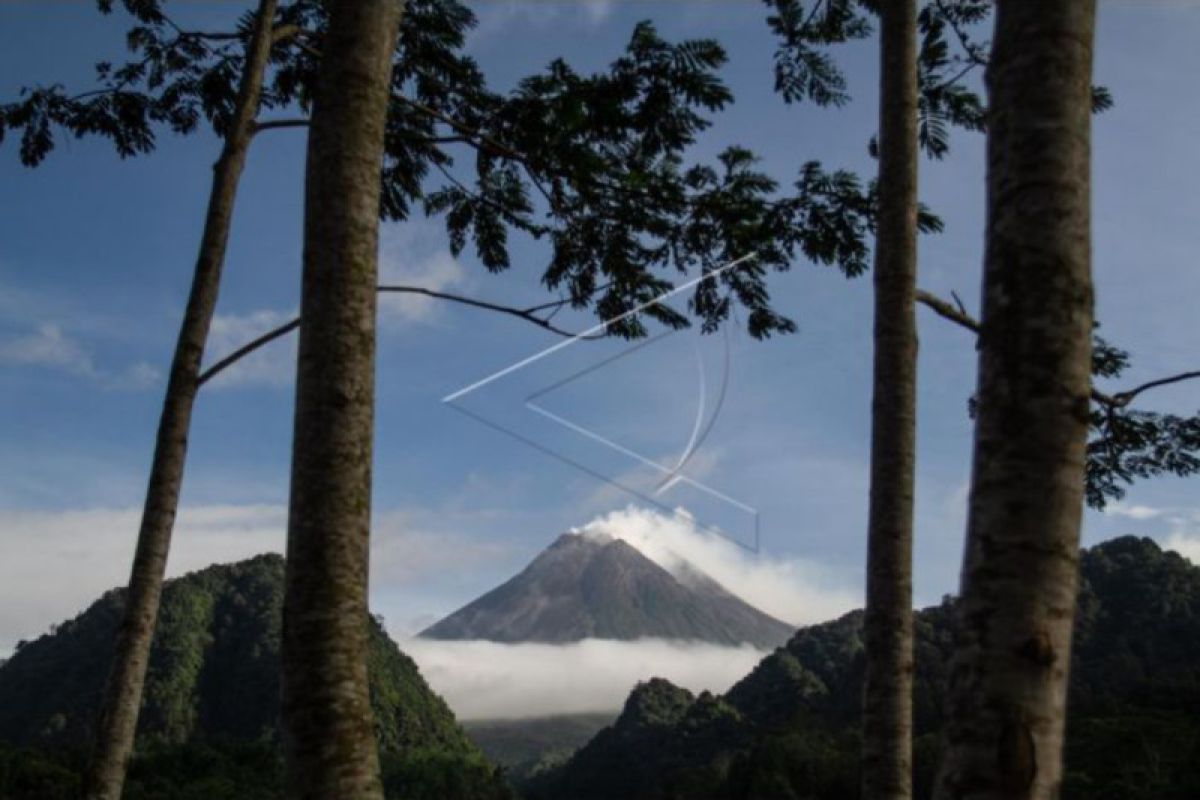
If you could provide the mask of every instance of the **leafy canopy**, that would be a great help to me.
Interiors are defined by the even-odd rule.
[[[648,21],[636,25],[624,50],[605,70],[583,75],[558,58],[505,94],[488,88],[481,68],[462,50],[466,35],[476,22],[471,10],[456,0],[413,0],[406,4],[394,61],[391,108],[387,126],[381,214],[387,220],[407,220],[415,208],[443,218],[455,254],[472,245],[484,267],[496,273],[511,267],[513,237],[529,237],[547,244],[541,283],[563,303],[612,321],[608,334],[634,338],[645,333],[644,317],[674,328],[688,325],[689,315],[657,303],[622,318],[675,286],[678,277],[709,275],[744,255],[754,258],[698,284],[687,309],[710,332],[742,307],[750,334],[759,338],[795,330],[795,323],[772,308],[765,278],[801,258],[857,275],[866,269],[866,239],[873,221],[873,190],[849,173],[806,162],[791,185],[783,186],[757,168],[753,152],[731,145],[711,164],[688,163],[688,151],[733,96],[718,74],[727,56],[713,39],[666,42]],[[203,124],[220,137],[228,127],[253,16],[244,12],[230,32],[191,31],[176,23],[158,0],[123,0],[132,21],[126,43],[132,58],[120,66],[97,64],[95,89],[71,95],[60,85],[26,87],[17,100],[0,106],[0,131],[18,135],[21,161],[35,167],[53,150],[58,133],[106,138],[123,158],[153,151],[159,130],[191,135]],[[274,23],[276,42],[261,103],[259,130],[302,123],[311,106],[326,19],[318,0],[296,0],[279,5]],[[100,11],[113,11],[112,0],[100,0]]]

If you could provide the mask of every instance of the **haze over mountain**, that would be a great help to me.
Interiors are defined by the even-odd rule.
[[[744,602],[700,570],[686,565],[670,573],[625,541],[596,533],[564,533],[517,575],[420,633],[423,638],[446,640],[486,640],[505,643],[533,642],[562,644],[587,639],[632,640],[650,638],[686,640],[733,646],[747,644],[767,650],[784,643],[792,633],[792,627]]]

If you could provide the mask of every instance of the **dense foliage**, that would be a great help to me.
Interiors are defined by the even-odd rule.
[[[138,748],[125,796],[129,798],[277,798],[283,773],[278,749],[280,632],[284,563],[280,556],[265,555],[238,564],[215,566],[167,583],[151,655],[138,732]],[[0,754],[0,799],[70,797],[82,764],[80,755],[88,741],[120,618],[124,591],[110,591],[83,613],[35,641],[23,644],[0,670]],[[433,799],[506,797],[508,792],[497,771],[468,740],[445,703],[425,685],[414,662],[395,646],[376,619],[370,625],[369,678],[385,780],[390,796]]]
[[[607,322],[609,335],[633,337],[645,334],[644,317],[675,328],[689,324],[689,315],[662,304],[647,304],[686,276],[714,275],[691,291],[688,311],[711,331],[741,306],[749,333],[758,338],[792,331],[796,325],[772,309],[766,280],[768,270],[785,270],[801,258],[857,275],[866,269],[875,193],[852,174],[807,161],[787,186],[757,169],[755,154],[734,144],[722,149],[714,163],[688,163],[691,146],[734,97],[720,76],[726,51],[712,38],[667,42],[649,21],[636,24],[623,51],[605,69],[583,74],[560,57],[504,93],[490,88],[480,67],[464,50],[465,36],[477,22],[472,11],[457,0],[411,0],[406,4],[393,64],[392,95],[385,140],[381,216],[404,221],[417,209],[443,218],[454,254],[471,245],[489,272],[509,268],[511,239],[527,236],[547,244],[541,283],[565,305],[589,310]],[[94,87],[71,93],[61,84],[25,86],[15,100],[0,104],[0,139],[13,138],[23,164],[37,166],[64,136],[106,138],[123,158],[152,152],[161,133],[191,134],[205,125],[220,137],[227,132],[252,21],[248,12],[226,31],[190,31],[174,20],[160,0],[123,0],[120,4],[132,19],[127,38],[130,59],[96,64]],[[326,26],[325,5],[317,0],[281,2],[274,23],[276,41],[260,105],[259,131],[307,125]],[[923,213],[921,227],[931,231],[939,223]],[[115,0],[99,0],[101,11],[113,11]],[[742,256],[737,268],[721,269]]]
[[[835,621],[803,629],[722,697],[695,697],[661,679],[638,686],[615,724],[599,734],[561,768],[529,781],[528,796],[564,800],[576,798],[671,798],[736,800],[740,798],[853,798],[860,795],[858,722],[864,666],[861,611]],[[1063,798],[1186,798],[1200,796],[1200,569],[1147,539],[1124,537],[1085,551],[1074,649]],[[914,776],[916,797],[929,797],[939,758],[942,702],[952,644],[953,601],[918,612],[915,627],[916,646]]]

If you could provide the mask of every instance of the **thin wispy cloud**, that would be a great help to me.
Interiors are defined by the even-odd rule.
[[[513,30],[542,30],[550,28],[572,27],[582,29],[596,28],[607,22],[615,9],[615,0],[504,0],[503,2],[473,3],[479,22],[471,37],[477,40],[500,35]]]
[[[92,377],[99,375],[90,356],[78,342],[63,332],[59,325],[47,322],[39,325],[35,331],[0,342],[0,366],[34,366],[50,368],[81,376]]]
[[[30,638],[44,632],[49,625],[74,616],[106,590],[126,583],[141,516],[141,508],[96,508],[58,511],[0,510],[0,604],[0,655],[10,649],[20,638]],[[286,508],[280,505],[216,505],[180,508],[167,569],[170,576],[178,575],[216,563],[237,561],[267,551],[282,552],[286,526]],[[47,575],[55,576],[48,584]]]
[[[451,255],[444,231],[437,222],[429,220],[412,220],[402,224],[385,226],[380,229],[379,285],[417,287],[438,292],[444,292],[465,285],[466,272],[459,262]],[[379,299],[379,317],[382,326],[397,326],[433,320],[446,301],[418,294],[395,293],[383,292]]]
[[[106,590],[126,583],[141,518],[141,507],[95,508],[60,510],[0,510],[0,606],[0,658],[20,639],[43,633],[49,625],[74,616]],[[371,581],[374,611],[399,620],[413,611],[410,593],[463,580],[479,580],[476,573],[510,557],[510,543],[457,532],[463,514],[450,510],[410,508],[381,511],[372,520]],[[281,503],[182,505],[176,522],[168,565],[168,576],[176,576],[214,564],[235,562],[265,552],[285,552],[288,507]],[[51,585],[44,579],[48,574],[56,577]]]
[[[227,368],[212,379],[212,388],[233,388],[250,386],[281,387],[291,385],[294,379],[296,364],[297,336],[293,333],[265,345]],[[264,309],[241,314],[229,313],[214,315],[206,347],[207,367],[261,336],[285,324],[296,317],[296,312]]]
[[[445,238],[431,221],[420,220],[380,228],[379,284],[387,286],[411,286],[441,292],[464,284],[465,272],[446,247]],[[285,387],[293,384],[296,368],[298,335],[294,332],[266,344],[225,369],[211,381],[214,388],[267,387]],[[261,336],[284,325],[297,317],[296,310],[260,309],[242,313],[221,313],[214,316],[206,349],[206,363],[211,365]],[[382,292],[377,303],[380,328],[389,328],[433,321],[444,301],[418,294]]]
[[[0,367],[43,369],[67,374],[94,382],[106,389],[138,391],[153,387],[161,381],[161,372],[147,362],[141,361],[112,371],[98,367],[88,349],[75,337],[66,332],[60,325],[52,322],[40,323],[32,332],[0,340]]]
[[[1131,504],[1120,502],[1109,503],[1103,511],[1106,515],[1137,520],[1147,520],[1159,517],[1166,513],[1165,509],[1158,508],[1145,505]]]

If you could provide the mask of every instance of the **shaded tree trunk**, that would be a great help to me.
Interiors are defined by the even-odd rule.
[[[189,429],[201,361],[217,299],[238,184],[253,134],[263,78],[269,57],[276,0],[261,0],[241,79],[233,118],[215,169],[195,271],[172,362],[158,430],[134,560],[112,666],[102,700],[95,745],[85,777],[85,796],[91,800],[119,800],[133,745],[151,643],[155,627],[165,569],[185,465]]]
[[[1090,91],[1095,0],[1000,1],[991,60],[987,75],[990,104],[988,124],[987,224],[974,455],[958,638],[951,670],[945,755],[937,792],[938,798],[1055,798],[1059,792],[1071,637],[1077,587],[1079,530],[1083,497],[1093,299],[1090,272]]]
[[[282,716],[289,798],[383,798],[367,681],[367,598],[374,394],[377,246],[384,127],[388,105],[391,65],[402,7],[401,0],[337,0],[329,3],[330,14],[309,135],[306,176],[302,300],[290,497],[282,650]]]
[[[864,626],[866,665],[863,711],[863,795],[866,800],[905,800],[911,797],[913,639],[911,576],[916,415],[917,336],[915,315],[917,212],[917,89],[916,0],[895,0],[880,5],[881,81],[879,152],[879,206],[874,267],[874,358],[866,602]]]

